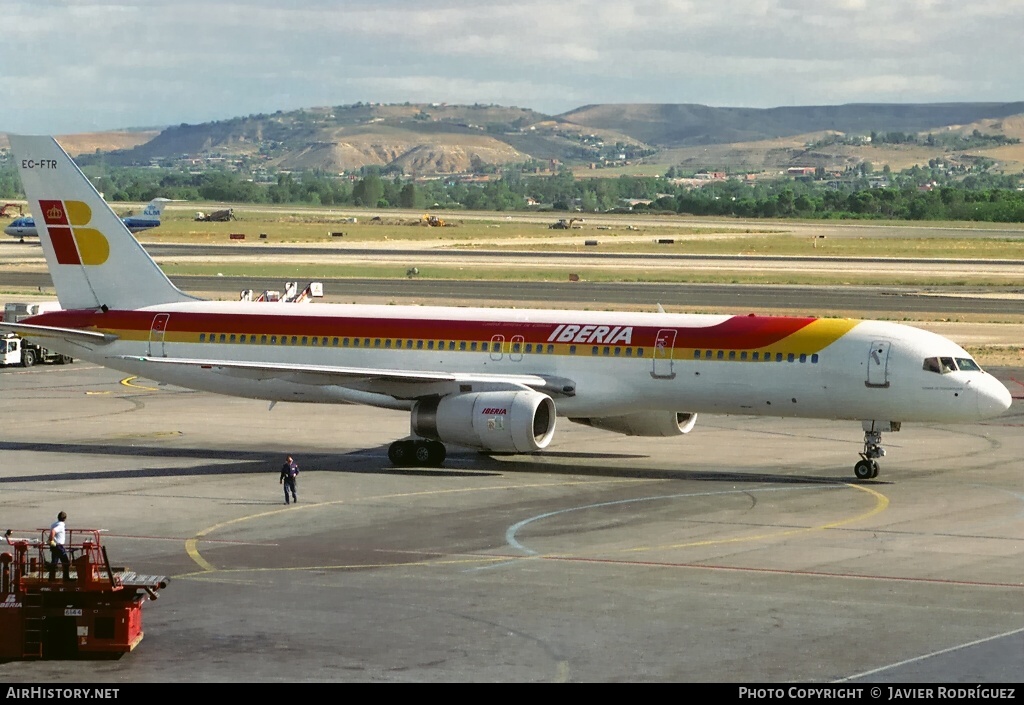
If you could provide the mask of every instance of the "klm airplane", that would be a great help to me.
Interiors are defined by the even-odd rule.
[[[161,223],[161,218],[165,205],[171,200],[159,197],[150,201],[140,216],[128,216],[121,219],[130,232],[135,233],[158,227]],[[39,236],[33,216],[24,216],[15,219],[4,229],[4,233],[10,236],[22,239]]]

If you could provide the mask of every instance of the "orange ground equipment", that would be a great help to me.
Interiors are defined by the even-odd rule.
[[[48,566],[50,551],[46,541],[48,530],[39,530],[40,540],[12,538],[12,530],[7,530],[0,554],[0,661],[43,659],[80,659],[117,657],[133,650],[143,638],[142,607],[146,599],[157,600],[157,591],[166,587],[170,579],[164,576],[139,575],[123,567],[112,567],[100,539],[100,531],[92,529],[68,529],[65,547],[71,560],[70,581],[62,580],[60,565],[55,580],[50,580]]]

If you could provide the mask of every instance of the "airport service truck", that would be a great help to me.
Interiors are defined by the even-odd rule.
[[[37,345],[12,332],[0,334],[0,366],[20,365],[24,367],[30,367],[38,362],[44,363],[65,364],[73,362],[73,358]],[[47,312],[60,310],[59,302],[49,302],[17,303],[5,303],[2,320],[8,322],[18,322],[25,318]]]

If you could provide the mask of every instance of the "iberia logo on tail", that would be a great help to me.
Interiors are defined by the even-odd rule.
[[[80,201],[40,200],[40,209],[59,264],[76,265],[100,265],[107,261],[110,251],[108,239],[98,230],[88,227],[91,221],[92,213],[88,205]]]

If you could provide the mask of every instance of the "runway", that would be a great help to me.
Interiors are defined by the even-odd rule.
[[[41,528],[63,509],[72,527],[102,528],[111,559],[144,573],[171,575],[171,584],[143,609],[145,637],[135,652],[111,662],[0,663],[0,681],[25,683],[404,682],[1017,683],[1024,644],[1024,481],[1021,475],[1024,369],[995,369],[1018,400],[1003,418],[972,426],[910,425],[885,439],[888,450],[878,481],[854,482],[851,474],[862,436],[859,424],[799,420],[701,416],[693,433],[674,439],[632,439],[560,421],[550,450],[534,456],[490,456],[453,448],[443,470],[390,468],[386,444],[408,432],[408,415],[363,407],[276,405],[186,391],[77,362],[69,366],[1,369],[0,509],[7,527]],[[298,505],[285,507],[276,475],[285,454],[293,454],[301,467]]]

